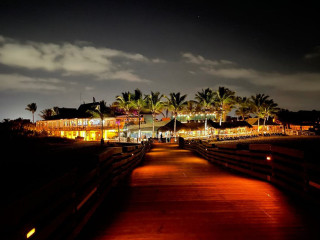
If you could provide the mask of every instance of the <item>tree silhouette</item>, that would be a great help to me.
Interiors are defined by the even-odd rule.
[[[219,123],[221,127],[222,119],[225,119],[226,113],[228,111],[230,111],[232,107],[235,103],[235,92],[230,90],[230,89],[223,87],[219,87],[217,91],[216,92],[216,97],[215,101],[217,105],[220,115],[220,119]]]
[[[203,107],[205,114],[205,135],[207,135],[207,115],[210,110],[212,110],[216,95],[214,91],[213,91],[209,88],[205,89],[202,89],[202,91],[196,93],[195,98],[198,102],[199,105]]]
[[[32,112],[33,120],[33,124],[34,122],[34,113],[36,112],[37,108],[37,104],[35,103],[31,103],[26,106],[28,107],[24,109],[27,110],[31,112]]]
[[[162,93],[160,96],[160,92],[155,92],[155,93],[151,91],[151,94],[147,95],[146,96],[146,101],[147,105],[150,110],[152,114],[152,124],[153,122],[152,131],[152,136],[154,139],[154,124],[156,115],[160,113],[163,109],[165,105],[163,101],[161,100],[164,96]]]
[[[178,112],[180,112],[186,104],[187,103],[185,100],[187,96],[188,95],[183,95],[181,96],[180,92],[176,93],[170,93],[169,97],[166,97],[168,101],[167,104],[168,106],[172,111],[174,118],[174,132],[175,142],[176,140],[176,120]]]
[[[264,94],[256,94],[255,96],[251,96],[251,102],[253,113],[256,114],[256,115],[258,119],[258,131],[259,133],[260,119],[260,118],[264,118],[265,114],[264,113],[264,106],[265,104],[268,100],[269,96]]]
[[[136,89],[133,96],[132,102],[132,106],[136,111],[137,109],[138,118],[139,130],[138,135],[138,139],[142,138],[141,137],[141,127],[140,114],[142,110],[146,107],[146,98],[142,96],[144,95],[142,93],[139,89]]]
[[[110,110],[106,105],[106,102],[104,101],[100,101],[98,105],[92,110],[87,110],[87,112],[91,114],[93,118],[100,118],[101,122],[101,145],[105,144],[104,143],[103,128],[104,127],[103,123],[105,118],[107,117],[111,117]]]
[[[129,92],[122,92],[122,95],[117,96],[116,99],[116,103],[115,101],[116,106],[124,111],[126,116],[126,124],[128,123],[129,119],[128,120],[130,112],[130,111],[133,106],[133,97],[131,93]],[[128,128],[126,134],[128,135]]]

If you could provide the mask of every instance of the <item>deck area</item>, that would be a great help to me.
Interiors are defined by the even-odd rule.
[[[129,178],[111,192],[109,197],[101,206],[90,220],[77,239],[136,240],[174,240],[248,239],[320,239],[320,218],[318,209],[311,209],[308,205],[285,193],[268,183],[231,172],[210,163],[188,150],[179,149],[175,144],[155,144],[142,164],[133,171]]]

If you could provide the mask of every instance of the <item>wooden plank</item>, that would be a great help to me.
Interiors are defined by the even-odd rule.
[[[288,200],[288,196],[271,184],[255,179],[232,173],[207,161],[188,150],[175,148],[170,144],[155,144],[151,151],[147,153],[145,161],[132,172],[129,180],[124,183],[112,193],[112,198],[106,201],[96,213],[77,239],[160,239],[176,240],[181,239],[191,240],[202,239],[260,239],[264,240],[277,239],[320,239],[318,228],[319,215],[305,210],[304,206],[295,201]],[[255,173],[257,177],[272,181],[272,177],[263,174]],[[251,174],[250,170],[246,170],[232,166],[236,170]]]

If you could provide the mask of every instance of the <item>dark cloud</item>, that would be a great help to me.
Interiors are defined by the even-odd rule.
[[[173,91],[187,92],[189,98],[193,98],[196,91],[209,87],[226,86],[236,91],[238,95],[247,96],[262,92],[269,95],[281,105],[293,110],[318,108],[319,97],[316,93],[320,90],[319,48],[320,34],[318,30],[319,14],[316,0],[309,3],[295,3],[291,1],[271,2],[231,2],[195,1],[188,0],[180,1],[56,1],[0,1],[0,93],[1,107],[0,118],[28,117],[28,113],[24,109],[29,102],[37,102],[39,109],[55,106],[76,107],[83,101],[91,101],[93,96],[111,103],[116,95],[139,87],[143,92],[160,91],[167,94]]]

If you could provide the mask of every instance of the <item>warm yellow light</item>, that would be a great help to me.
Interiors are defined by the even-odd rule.
[[[267,160],[269,161],[272,160],[271,156],[267,156],[266,159]]]
[[[32,236],[33,236],[36,230],[34,227],[33,229],[31,229],[26,235],[27,240],[28,239]]]

